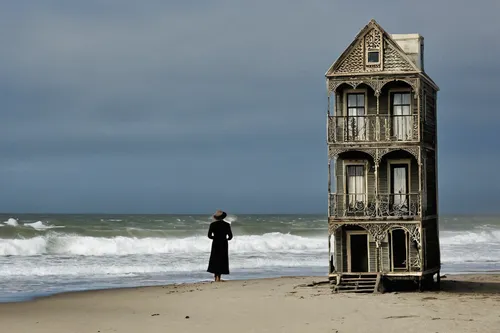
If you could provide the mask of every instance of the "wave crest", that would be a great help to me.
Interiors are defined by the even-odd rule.
[[[496,229],[491,230],[473,231],[447,231],[442,233],[440,243],[443,245],[455,245],[478,244],[500,244],[500,230]]]
[[[83,236],[55,233],[48,234],[27,239],[0,239],[0,255],[25,256],[41,255],[45,254],[93,256],[147,254],[158,254],[165,253],[174,254],[201,253],[210,251],[210,240],[203,236],[197,236],[182,238],[139,238],[119,236],[110,238]],[[237,236],[230,243],[230,250],[234,253],[280,252],[325,251],[326,244],[324,238],[309,238],[287,234],[277,233],[271,233],[260,236]]]

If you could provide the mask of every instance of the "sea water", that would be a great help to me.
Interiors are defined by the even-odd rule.
[[[34,297],[68,291],[154,285],[212,280],[212,275],[206,272],[210,249],[210,241],[207,237],[208,227],[211,221],[209,216],[188,215],[0,215],[0,302],[26,300]],[[231,274],[224,279],[240,279],[274,277],[292,275],[326,275],[328,271],[328,255],[327,218],[322,215],[239,215],[228,217],[235,235],[229,246]],[[486,272],[500,270],[500,217],[446,216],[440,218],[440,232],[442,272],[449,273]]]

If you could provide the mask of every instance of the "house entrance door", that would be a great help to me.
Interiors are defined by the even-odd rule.
[[[391,231],[390,236],[391,249],[392,265],[393,271],[402,270],[407,270],[408,266],[407,260],[408,256],[408,237],[405,231],[401,229],[396,229]]]
[[[368,272],[368,234],[366,233],[348,233],[348,237],[349,265],[349,272]]]

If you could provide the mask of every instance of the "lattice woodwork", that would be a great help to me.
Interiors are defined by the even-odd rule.
[[[388,232],[393,229],[402,229],[408,232],[410,236],[411,240],[415,241],[420,249],[421,245],[420,236],[420,226],[417,224],[388,223],[372,223],[334,222],[332,223],[330,220],[329,227],[329,234],[333,236],[336,230],[343,226],[352,225],[360,227],[364,229],[371,235],[375,242],[380,243],[386,237]]]
[[[336,158],[342,153],[349,151],[358,151],[363,152],[371,156],[375,164],[379,165],[383,157],[387,154],[394,151],[401,150],[405,151],[409,153],[414,156],[418,163],[421,163],[421,159],[419,155],[419,147],[398,147],[376,148],[353,148],[329,147],[329,158],[332,159]]]
[[[387,37],[383,35],[381,31],[376,28],[372,28],[363,37],[359,39],[350,52],[333,71],[333,74],[364,73],[371,73],[383,71],[394,72],[400,72],[415,71],[415,65],[411,61],[402,56],[400,52],[391,40]],[[379,58],[380,62],[375,64],[370,64],[366,62],[367,58],[367,52],[370,50],[380,50]]]
[[[354,47],[350,54],[346,58],[335,71],[335,73],[355,73],[364,72],[364,51],[363,42],[359,41]]]
[[[382,43],[382,33],[377,29],[371,29],[365,36],[365,47],[368,49],[381,49]]]
[[[388,154],[390,152],[398,150],[403,150],[413,155],[418,162],[419,160],[419,154],[418,156],[419,147],[389,147],[387,148],[382,148],[378,149],[378,152],[374,160],[377,165],[380,164],[381,161],[384,155]]]
[[[365,72],[374,72],[382,70],[383,58],[383,37],[381,32],[377,29],[372,29],[366,35],[364,39],[365,47],[365,53],[366,51],[365,59],[368,59],[368,51],[373,50],[379,50],[379,63],[373,64],[366,63],[365,68]]]
[[[381,90],[387,83],[395,81],[401,81],[406,83],[411,86],[414,93],[415,98],[418,98],[420,95],[420,83],[418,78],[406,77],[399,77],[390,79],[384,78],[365,78],[344,80],[336,79],[328,79],[328,86],[329,92],[336,92],[337,88],[342,84],[346,84],[350,85],[354,89],[361,84],[365,84],[371,87],[374,91],[376,96],[380,95]]]
[[[406,71],[414,71],[414,66],[401,56],[391,43],[384,41],[384,69],[387,71],[399,71],[397,72]]]
[[[342,153],[349,151],[356,151],[363,152],[369,155],[375,160],[376,154],[376,149],[374,148],[336,148],[330,147],[329,150],[329,158],[332,159],[336,158]]]

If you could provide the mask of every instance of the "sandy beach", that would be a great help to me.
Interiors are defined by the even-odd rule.
[[[403,292],[380,294],[332,294],[328,285],[312,283],[325,281],[325,277],[291,277],[215,283],[203,283],[66,293],[27,302],[0,304],[0,320],[3,332],[75,332],[217,332],[402,332],[500,332],[500,275],[463,275],[446,277],[442,281],[442,292]]]

